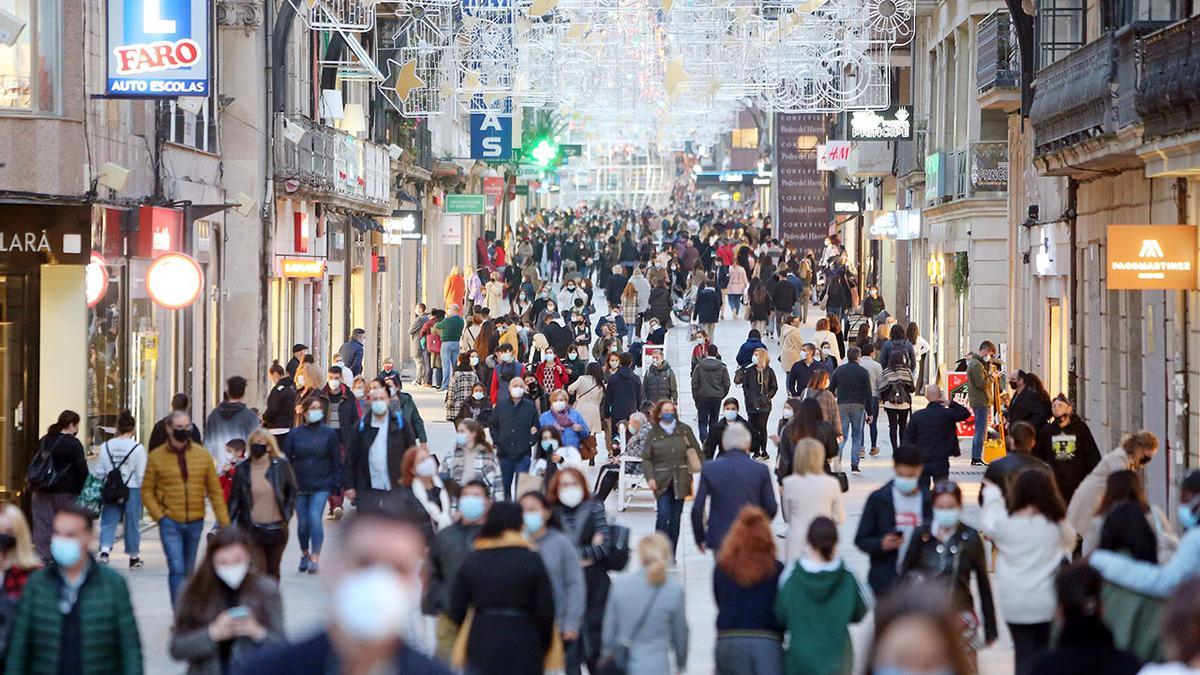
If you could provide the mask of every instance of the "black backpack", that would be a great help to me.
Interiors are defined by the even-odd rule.
[[[101,502],[105,504],[122,504],[129,498],[130,492],[125,480],[121,474],[120,469],[133,453],[141,444],[135,444],[126,455],[120,464],[115,464],[105,476],[100,492]],[[105,449],[111,465],[113,462],[111,453],[106,442]]]
[[[898,381],[894,381],[888,385],[887,395],[884,400],[889,403],[901,405],[906,404],[910,404],[912,400],[911,395],[903,383]]]
[[[61,478],[61,472],[55,468],[53,457],[53,451],[63,437],[59,434],[53,444],[48,447],[44,437],[39,448],[32,459],[27,471],[27,483],[30,490],[35,491],[43,491],[53,488]]]

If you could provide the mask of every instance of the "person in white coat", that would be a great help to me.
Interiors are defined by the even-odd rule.
[[[1108,478],[1111,474],[1124,470],[1141,471],[1155,456],[1159,447],[1158,438],[1151,432],[1144,429],[1123,436],[1119,447],[1106,454],[1077,487],[1068,505],[1067,514],[1069,520],[1076,531],[1086,538],[1103,499]]]
[[[567,387],[568,393],[574,397],[574,409],[578,411],[585,421],[587,429],[596,434],[605,429],[601,412],[605,391],[605,378],[602,366],[597,362],[590,362],[586,368],[585,373]]]
[[[117,435],[100,446],[99,457],[92,474],[103,481],[114,468],[119,470],[123,483],[128,489],[129,495],[123,503],[103,504],[101,512],[100,562],[107,565],[115,540],[117,526],[124,518],[124,531],[125,551],[129,558],[129,568],[139,568],[144,565],[140,557],[140,526],[143,510],[140,487],[146,470],[148,454],[144,446],[135,439],[136,422],[129,410],[119,412],[116,429]]]
[[[452,524],[453,520],[451,513],[450,496],[438,475],[438,462],[423,445],[418,445],[408,450],[403,459],[401,469],[401,484],[410,489],[425,510],[429,517],[435,533]]]
[[[1076,545],[1076,532],[1066,517],[1066,508],[1052,478],[1042,471],[1022,471],[1009,488],[1008,505],[998,486],[985,479],[983,489],[983,531],[992,541],[999,552],[996,564],[997,600],[1013,639],[1015,655],[1015,672],[1020,675],[1029,673],[1035,658],[1049,646],[1052,623],[1056,614],[1055,577],[1064,559],[1068,559]]]
[[[825,473],[825,463],[826,455],[824,445],[816,439],[804,438],[795,445],[794,454],[793,474],[785,477],[782,483],[781,512],[787,524],[785,562],[790,563],[797,561],[807,550],[807,534],[812,521],[818,517],[826,517],[840,525],[846,521],[846,514],[839,482],[833,477]]]

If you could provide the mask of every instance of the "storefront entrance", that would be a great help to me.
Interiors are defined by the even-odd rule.
[[[39,323],[37,308],[37,276],[29,273],[0,274],[0,446],[4,449],[3,460],[0,464],[0,499],[13,500],[22,487],[29,449],[35,446],[38,438],[38,413],[36,383],[38,379],[38,365],[37,342],[30,329]]]

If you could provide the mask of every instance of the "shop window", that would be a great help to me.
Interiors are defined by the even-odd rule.
[[[1039,5],[1035,28],[1037,33],[1036,40],[1038,47],[1038,69],[1043,68],[1061,59],[1086,43],[1086,0],[1042,0]]]
[[[15,16],[26,24],[13,46],[0,45],[0,111],[16,111],[55,115],[61,112],[61,70],[63,1],[59,0],[0,0],[0,8]]]
[[[126,317],[122,309],[122,267],[106,266],[105,270],[109,279],[104,295],[89,311],[88,361],[89,367],[88,415],[87,444],[97,445],[115,435],[116,418],[125,405],[125,376],[127,372],[125,364],[125,341],[127,337],[124,324]]]

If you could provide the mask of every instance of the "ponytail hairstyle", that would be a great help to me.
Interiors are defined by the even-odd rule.
[[[58,417],[57,422],[52,424],[48,427],[47,434],[61,433],[66,428],[78,424],[81,420],[80,415],[72,410],[63,410]]]
[[[831,519],[822,516],[813,520],[807,535],[807,541],[811,548],[819,554],[824,561],[829,562],[833,560],[838,541],[838,534],[836,525]]]
[[[662,534],[657,532],[640,539],[637,549],[639,559],[645,571],[646,577],[652,586],[661,586],[666,583],[668,570],[672,556],[670,541]]]
[[[136,421],[132,414],[129,410],[121,410],[118,416],[116,424],[116,430],[118,434],[130,433],[136,429]]]

